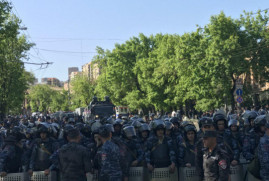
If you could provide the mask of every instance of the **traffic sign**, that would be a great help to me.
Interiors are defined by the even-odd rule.
[[[242,96],[243,92],[243,90],[239,88],[239,89],[236,90],[236,94],[239,96]]]
[[[240,96],[238,96],[236,100],[240,105],[243,101],[243,98]]]

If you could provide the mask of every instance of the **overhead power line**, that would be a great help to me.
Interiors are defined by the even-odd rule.
[[[50,52],[59,53],[71,53],[86,54],[94,54],[98,52],[85,52],[71,51],[58,50],[54,50],[46,49],[39,48],[39,50]]]

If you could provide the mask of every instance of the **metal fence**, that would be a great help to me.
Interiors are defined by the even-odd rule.
[[[129,175],[129,181],[198,181],[199,179],[195,167],[188,168],[186,167],[182,167],[178,169],[173,173],[169,173],[169,168],[155,168],[153,172],[149,172],[145,167],[131,167]],[[52,172],[48,175],[46,175],[42,172],[33,172],[33,175],[31,177],[26,173],[11,173],[4,177],[0,177],[0,181],[58,181],[62,180],[58,177],[56,172]],[[246,168],[247,164],[241,164],[230,168],[231,172],[231,181],[243,181],[246,173]],[[93,174],[87,174],[87,181],[98,181],[98,173],[96,172]],[[249,173],[247,173],[245,181],[261,181],[254,177]]]

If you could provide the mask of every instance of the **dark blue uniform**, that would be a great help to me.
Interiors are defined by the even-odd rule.
[[[23,151],[22,148],[21,148],[17,146],[15,141],[11,140],[9,143],[9,140],[6,140],[1,153],[0,154],[0,172],[15,173],[20,171],[22,166],[22,155]]]
[[[269,136],[265,134],[260,140],[260,143],[258,147],[258,156],[260,163],[261,168],[260,169],[260,175],[263,181],[269,181]]]
[[[99,164],[99,181],[121,181],[122,179],[122,173],[120,164],[121,160],[120,151],[118,146],[112,142],[110,141],[106,141],[97,153],[97,156]]]
[[[259,143],[260,137],[254,130],[255,129],[251,129],[245,136],[243,144],[243,152],[242,150],[243,156],[244,156],[246,160],[251,160],[253,159],[255,154],[255,150],[257,147]]]
[[[148,139],[147,146],[147,150],[145,154],[145,158],[147,163],[151,164],[153,167],[158,168],[162,168],[167,167],[171,164],[173,163],[176,164],[176,158],[175,153],[172,142],[173,143],[171,138],[165,136],[163,140],[162,141],[157,138],[157,137],[153,135],[153,136]]]

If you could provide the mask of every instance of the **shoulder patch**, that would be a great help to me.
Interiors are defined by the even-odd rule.
[[[218,164],[222,169],[226,169],[227,168],[227,164],[226,160],[220,160]]]
[[[101,154],[101,158],[103,162],[104,161],[106,160],[106,154]]]

